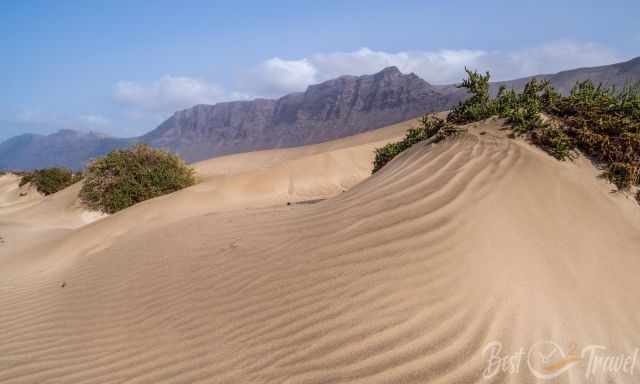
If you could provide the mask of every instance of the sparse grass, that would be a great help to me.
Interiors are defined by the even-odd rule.
[[[69,186],[78,182],[82,179],[82,175],[78,173],[76,175],[70,170],[66,168],[56,167],[41,169],[30,172],[23,173],[19,183],[20,188],[21,187],[29,183],[33,185],[39,192],[45,195],[53,194]]]
[[[80,198],[89,208],[111,214],[143,201],[180,190],[195,183],[194,170],[189,167],[176,155],[144,145],[138,145],[126,150],[116,150],[90,163],[85,172],[85,181],[80,193]]]
[[[372,173],[375,173],[396,156],[416,143],[428,140],[431,142],[438,142],[448,137],[462,133],[464,130],[444,120],[432,115],[424,115],[419,121],[421,125],[417,128],[409,129],[404,139],[398,142],[390,143],[381,148],[376,148],[375,153],[374,165]]]

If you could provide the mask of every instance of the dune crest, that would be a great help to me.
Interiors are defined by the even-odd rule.
[[[219,165],[199,164],[204,182],[192,188],[147,202],[64,235],[54,248],[46,242],[4,263],[0,257],[0,275],[7,277],[0,288],[0,329],[4,332],[0,349],[0,383],[50,382],[71,383],[121,382],[134,383],[204,382],[227,383],[324,383],[537,382],[524,365],[518,373],[499,373],[487,380],[482,376],[488,365],[483,350],[492,341],[500,342],[507,354],[545,339],[566,345],[602,344],[614,352],[631,354],[639,344],[635,270],[640,270],[640,210],[632,199],[614,192],[588,161],[560,162],[526,143],[510,139],[497,120],[470,125],[468,134],[433,145],[416,144],[368,179],[373,149],[403,129],[375,140],[371,135],[329,150],[303,153],[275,151],[257,152],[255,164],[245,163],[253,154],[217,159]],[[585,365],[578,364],[556,379],[560,382],[585,382]],[[319,196],[332,197],[314,204],[284,205],[287,200]],[[634,376],[619,376],[616,382],[634,382]]]

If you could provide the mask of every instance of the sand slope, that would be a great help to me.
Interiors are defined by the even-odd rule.
[[[408,128],[417,125],[413,120],[338,140],[303,147],[264,151],[222,157],[194,164],[199,182],[196,186],[140,204],[109,218],[108,224],[83,227],[105,216],[98,213],[85,210],[79,202],[78,195],[81,185],[77,184],[45,198],[31,189],[26,197],[18,195],[28,187],[18,188],[18,177],[11,174],[0,180],[0,201],[6,200],[6,204],[0,206],[0,235],[7,240],[0,249],[0,257],[25,253],[27,249],[43,245],[30,253],[51,255],[54,264],[58,255],[78,254],[108,247],[117,238],[125,233],[145,231],[193,216],[222,211],[253,208],[293,202],[327,198],[348,189],[369,176],[375,148],[402,137]],[[65,235],[75,230],[79,232],[68,239]]]
[[[491,121],[471,127],[468,135],[431,146],[417,145],[364,182],[374,142],[358,142],[300,156],[276,151],[271,154],[237,155],[236,162],[218,158],[219,166],[199,165],[204,183],[179,193],[151,201],[64,234],[54,242],[44,242],[20,253],[0,254],[0,383],[395,383],[538,382],[524,366],[517,374],[499,374],[485,381],[486,356],[482,353],[488,342],[499,341],[508,353],[545,339],[566,345],[600,344],[617,353],[630,353],[640,344],[637,285],[640,260],[640,210],[632,199],[614,193],[587,160],[561,163],[525,143],[508,139],[497,123]],[[581,364],[557,378],[556,382],[585,382],[585,367]],[[336,195],[320,203],[284,205],[285,201],[325,195]],[[611,376],[611,382],[636,382],[637,376]]]

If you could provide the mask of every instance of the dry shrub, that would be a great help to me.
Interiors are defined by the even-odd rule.
[[[129,149],[113,151],[107,155],[90,163],[85,173],[85,181],[80,193],[80,198],[89,208],[111,214],[143,201],[180,190],[195,183],[194,170],[189,167],[176,155],[144,145],[138,145]]]

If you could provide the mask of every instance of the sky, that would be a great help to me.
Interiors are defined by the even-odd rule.
[[[60,129],[74,129],[130,137],[149,131],[178,110],[196,105],[259,97],[278,97],[287,93],[305,90],[306,86],[344,74],[358,75],[376,72],[393,64],[404,72],[413,72],[435,85],[459,82],[465,66],[492,73],[492,79],[502,80],[580,67],[609,64],[640,56],[640,0],[614,1],[525,1],[409,1],[256,1],[132,1],[50,1],[7,0],[0,3],[0,141],[23,132],[48,134]]]

